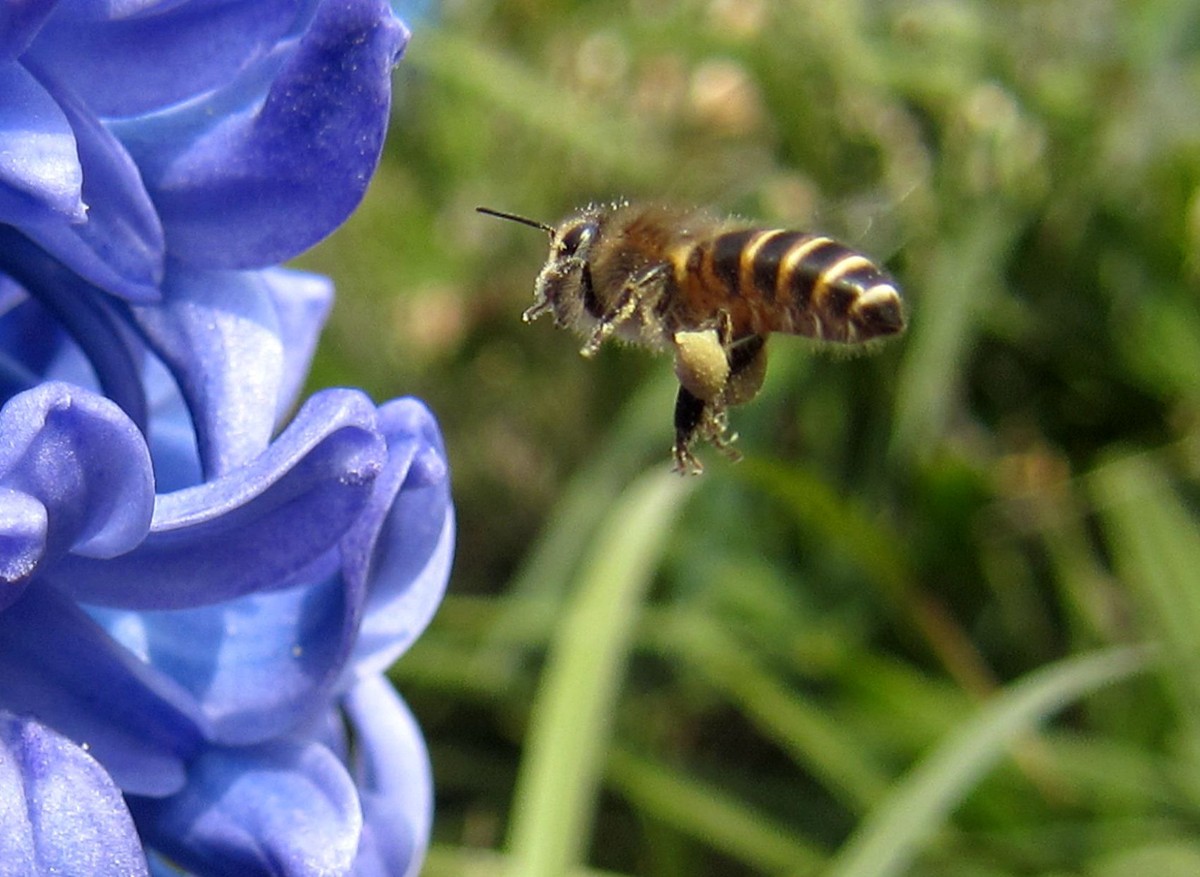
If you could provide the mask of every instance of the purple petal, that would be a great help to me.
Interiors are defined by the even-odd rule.
[[[358,203],[380,156],[390,100],[390,70],[409,35],[382,0],[323,0],[310,27],[278,74],[262,106],[237,114],[223,107],[217,125],[197,131],[197,123],[212,114],[212,106],[189,107],[192,116],[160,120],[149,130],[125,127],[120,135],[136,156],[164,223],[171,252],[184,261],[207,268],[256,268],[284,261],[307,249],[339,225]]]
[[[279,408],[278,413],[281,417],[296,404],[296,400],[304,385],[319,336],[333,303],[334,291],[332,282],[324,276],[281,268],[265,269],[261,274],[273,299],[283,341],[284,363],[282,380],[278,394]]]
[[[199,484],[203,479],[195,428],[177,383],[158,358],[149,358],[146,364],[145,381],[150,409],[150,421],[146,430],[155,473],[156,489],[159,494],[172,492]]]
[[[13,61],[23,53],[42,27],[47,18],[53,11],[59,0],[0,0],[0,65]]]
[[[409,397],[380,406],[379,423],[389,443],[389,461],[379,479],[370,505],[345,547],[347,578],[365,577],[371,591],[354,658],[360,673],[381,672],[403,653],[425,628],[441,600],[449,574],[454,544],[454,513],[450,497],[447,466],[436,421],[425,405]]]
[[[174,376],[190,410],[207,476],[221,476],[259,455],[266,447],[275,427],[283,374],[284,355],[270,281],[260,272],[200,271],[173,264],[163,288],[164,298],[158,305],[131,308],[131,315],[152,347]]]
[[[99,613],[102,623],[126,644],[143,653],[150,663],[191,691],[208,721],[210,739],[226,745],[247,745],[285,734],[312,720],[314,709],[328,701],[328,693],[346,661],[361,610],[362,595],[348,590],[339,576],[333,575],[320,585],[246,597],[204,609],[148,613]]]
[[[194,877],[193,872],[185,872],[174,862],[150,849],[145,850],[150,877]]]
[[[193,420],[232,431],[217,444],[228,451],[218,454],[227,470],[231,458],[252,456],[253,447],[261,447],[273,426],[294,410],[322,326],[332,305],[333,287],[326,277],[279,268],[263,270],[252,275],[207,274],[210,283],[221,277],[233,277],[233,291],[250,301],[231,301],[233,313],[216,313],[212,322],[189,318],[190,325],[180,324],[178,313],[156,314],[145,320],[150,327],[165,326],[166,338],[162,344],[177,361],[182,375],[202,389],[217,387],[222,379],[231,383],[228,397],[210,392],[203,397],[216,396],[214,408],[202,412]],[[201,478],[195,427],[179,392],[179,385],[154,358],[148,361],[145,376],[152,415],[148,430],[159,493],[168,492],[196,484]],[[268,367],[266,362],[253,362],[254,340],[263,328],[252,319],[243,325],[234,314],[260,311],[268,324],[273,310],[279,339],[263,338],[265,351],[282,348],[282,366],[277,381],[276,415],[273,419],[254,395],[271,384],[260,372]],[[210,340],[221,340],[222,331],[244,355],[239,357],[242,369],[224,369],[227,359],[202,355],[186,345],[182,336],[187,330]],[[202,369],[217,372],[205,384]],[[206,312],[198,306],[191,317],[202,318]],[[246,381],[245,374],[255,375],[258,380]],[[264,291],[270,302],[260,300]]]
[[[329,568],[312,570],[309,580],[320,584],[246,598],[199,610],[139,614],[134,637],[118,637],[191,691],[209,719],[214,739],[227,744],[246,745],[294,728],[311,718],[311,704],[320,702],[343,669],[360,624],[368,578],[366,556],[375,550],[380,556],[375,609],[379,619],[370,632],[377,653],[370,664],[388,664],[424,626],[440,598],[446,582],[452,533],[440,440],[431,414],[416,400],[401,400],[381,407],[380,417],[390,439],[389,457],[354,530],[340,543],[347,567],[359,570],[356,575],[338,576],[339,560],[335,553],[322,558]],[[432,502],[408,502],[410,491],[420,492]],[[404,510],[388,516],[399,494]]]
[[[48,370],[58,354],[66,337],[61,325],[40,303],[30,297],[18,283],[0,274],[0,351],[4,351],[0,397],[5,399],[35,385],[45,378]]]
[[[81,21],[102,22],[119,20],[165,12],[178,5],[195,2],[195,0],[59,0],[63,7],[63,13]]]
[[[348,390],[330,390],[313,396],[286,430],[266,452],[246,466],[219,479],[159,497],[150,535],[137,549],[102,563],[68,554],[49,573],[58,585],[87,603],[134,609],[178,609],[204,606],[262,590],[277,590],[295,584],[328,549],[332,548],[360,514],[387,452],[375,429],[375,409],[363,394]]]
[[[132,301],[156,301],[163,272],[164,246],[163,232],[155,210],[142,183],[140,172],[122,145],[100,123],[91,110],[56,80],[61,70],[48,71],[33,68],[39,79],[50,91],[72,129],[82,173],[82,198],[88,209],[85,217],[52,216],[40,222],[36,218],[16,224],[45,250],[85,280],[117,296]]]
[[[48,525],[46,540],[49,552],[69,551],[91,557],[109,557],[126,551],[139,543],[148,531],[155,499],[148,451],[141,433],[122,411],[109,400],[69,384],[48,382],[12,398],[0,411],[0,483],[13,490],[24,491],[45,506]]]
[[[433,803],[431,770],[423,736],[414,718],[383,676],[373,676],[360,681],[345,697],[345,706],[355,740],[354,772],[362,802],[364,827],[354,873],[356,877],[411,877],[419,872],[429,840]]]
[[[212,877],[309,877],[348,873],[361,831],[362,817],[354,786],[339,760],[324,747],[314,743],[279,741],[253,748],[208,750],[192,764],[187,787],[180,794],[168,799],[132,798],[129,805],[148,844],[185,867]]]
[[[0,870],[7,875],[88,875],[92,877],[135,877],[148,873],[139,837],[120,793],[104,770],[81,747],[30,719],[0,712],[0,839]]]
[[[24,584],[33,572],[45,551],[48,525],[46,507],[28,494],[0,487],[0,612],[21,596]]]
[[[61,71],[70,85],[99,115],[122,117],[146,113],[222,87],[269,54],[279,40],[294,30],[311,3],[294,0],[250,0],[246,2],[198,2],[194,0],[163,9],[163,3],[146,4],[151,14],[124,13],[120,15],[79,15],[77,3],[65,4],[61,12],[49,21],[29,54],[43,64]]]
[[[0,63],[0,173],[0,221],[12,224],[44,221],[51,217],[63,217],[80,223],[86,217],[82,196],[82,170],[76,150],[75,137],[68,120],[55,101],[27,70],[17,63]]]
[[[184,761],[200,744],[199,718],[185,692],[118,646],[73,603],[40,581],[27,588],[22,598],[0,614],[0,703],[13,712],[31,715],[85,746],[124,790],[146,794],[172,794],[184,783]]]
[[[147,415],[145,395],[142,380],[143,347],[109,297],[68,270],[12,228],[0,224],[0,268],[21,284],[25,290],[58,319],[87,358],[105,395],[119,405],[139,428],[145,426]],[[46,343],[55,343],[57,339],[47,338]]]

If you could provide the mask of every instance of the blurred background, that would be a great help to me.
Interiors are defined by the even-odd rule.
[[[364,204],[347,225],[299,264],[335,277],[340,295],[314,371],[314,385],[361,384],[379,400],[414,393],[439,414],[451,457],[460,530],[451,590],[433,625],[392,674],[426,731],[434,764],[438,808],[427,874],[828,875],[1200,875],[1200,4],[1187,0],[793,0],[632,0],[620,2],[450,0],[414,21],[415,37],[400,68],[388,152]],[[737,465],[704,448],[705,475],[683,480],[668,473],[674,381],[669,360],[614,345],[588,363],[571,334],[520,320],[547,249],[543,233],[475,214],[478,204],[554,222],[585,203],[622,196],[673,201],[836,236],[884,261],[902,284],[911,316],[908,334],[865,356],[829,355],[796,338],[774,337],[763,395],[731,414],[745,460]]]

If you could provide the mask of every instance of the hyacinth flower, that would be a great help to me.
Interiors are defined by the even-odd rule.
[[[334,388],[297,401],[333,292],[328,280],[278,266],[331,232],[357,204],[380,156],[389,109],[389,75],[409,36],[386,4],[372,0],[108,0],[0,0],[0,875],[403,875],[418,870],[432,821],[430,775],[422,733],[382,673],[422,632],[443,593],[453,549],[453,518],[442,439],[430,411],[413,398],[376,405],[358,390]]]

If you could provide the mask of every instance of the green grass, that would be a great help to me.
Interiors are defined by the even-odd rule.
[[[575,2],[488,4],[467,0],[420,24],[397,77],[397,107],[386,159],[361,210],[301,264],[334,275],[340,295],[314,381],[366,385],[379,399],[414,392],[441,417],[453,468],[461,537],[450,594],[428,632],[392,672],[430,739],[439,802],[428,875],[916,875],[934,877],[1193,875],[1200,866],[1200,177],[1200,3],[1159,0],[832,2]],[[683,482],[668,475],[673,383],[669,362],[617,347],[586,363],[568,334],[520,320],[546,249],[543,235],[473,213],[480,203],[553,222],[586,202],[620,195],[703,204],[770,223],[832,232],[886,261],[905,289],[910,332],[864,357],[827,356],[792,338],[772,338],[768,381],[759,399],[731,413],[744,463],[702,450],[706,474]]]

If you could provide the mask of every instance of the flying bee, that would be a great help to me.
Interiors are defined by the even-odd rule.
[[[538,228],[550,236],[550,254],[536,280],[533,304],[522,315],[527,322],[549,312],[559,326],[575,329],[587,338],[580,353],[589,358],[612,336],[653,349],[672,351],[679,388],[674,411],[674,468],[681,473],[699,473],[703,467],[692,452],[697,441],[707,441],[736,460],[728,427],[727,408],[750,401],[762,387],[766,366],[766,338],[773,332],[799,335],[834,344],[859,344],[904,331],[904,308],[895,281],[867,257],[834,240],[815,234],[750,226],[737,220],[720,220],[703,211],[621,203],[588,207],[553,226],[529,218],[480,207],[479,212]]]

